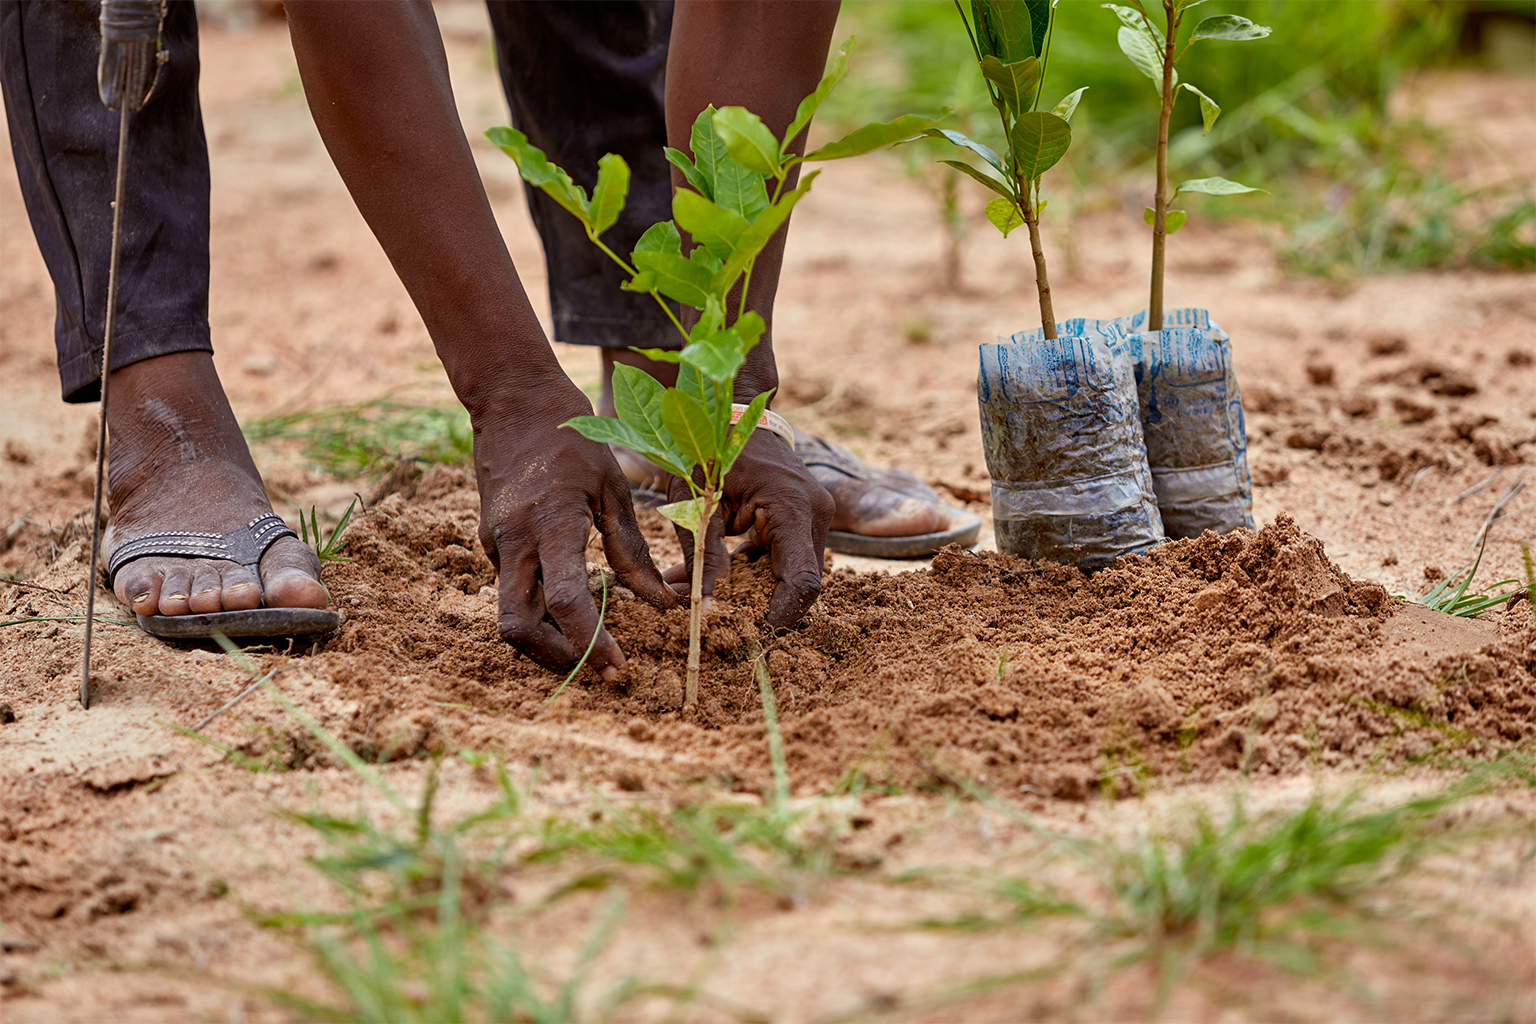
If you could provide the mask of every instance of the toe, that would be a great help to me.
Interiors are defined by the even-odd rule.
[[[152,615],[158,613],[164,574],[141,560],[130,563],[117,573],[113,588],[118,599],[130,608],[134,614]]]
[[[265,592],[265,604],[269,607],[294,607],[325,608],[329,603],[329,594],[319,580],[320,563],[313,550],[296,538],[284,537],[273,544],[262,558],[260,569],[262,585]]]
[[[220,609],[230,611],[249,610],[261,607],[263,599],[262,588],[256,576],[250,569],[232,562],[220,563],[219,598]]]
[[[222,607],[222,581],[217,563],[205,560],[198,560],[192,564],[188,602],[190,613],[203,614],[220,611]]]
[[[183,562],[170,562],[164,570],[157,611],[162,615],[183,615],[190,613],[190,599],[192,579],[192,570],[190,564]]]

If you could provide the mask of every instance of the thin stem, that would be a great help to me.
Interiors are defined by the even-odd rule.
[[[1035,109],[1039,109],[1040,99],[1043,94],[1044,83],[1047,75],[1049,58],[1055,23],[1054,10],[1047,8],[1050,11],[1047,36],[1044,42],[1041,58],[1041,67],[1034,105]]]
[[[688,333],[682,326],[679,320],[667,304],[659,292],[653,290],[648,293],[655,299],[669,319],[681,334],[685,344],[690,340]],[[597,237],[589,232],[588,237],[596,245],[618,265],[633,277],[638,272],[617,255]]]
[[[648,292],[656,301],[679,332],[683,339],[685,345],[692,339],[658,291],[653,290]]]
[[[1041,314],[1044,339],[1055,339],[1057,335],[1046,262],[1039,227],[1039,211],[1030,188],[1027,184],[1024,188],[1025,201],[1021,208],[1029,233],[1036,274],[1036,284]]]
[[[1155,332],[1162,329],[1164,286],[1164,267],[1168,200],[1167,155],[1171,114],[1173,103],[1173,78],[1176,59],[1176,36],[1179,24],[1179,14],[1175,0],[1163,0],[1167,19],[1159,127],[1156,154],[1156,189],[1154,203],[1153,244],[1149,307],[1148,329]]]
[[[975,35],[960,3],[959,0],[953,0],[956,9],[960,16],[962,23],[965,28],[977,60],[979,65],[982,57]]]
[[[693,706],[697,700],[700,663],[702,608],[702,580],[704,571],[707,528],[715,507],[715,492],[711,489],[706,491],[702,505],[699,527],[694,533],[694,549],[689,626],[689,649],[685,685],[685,707]]]

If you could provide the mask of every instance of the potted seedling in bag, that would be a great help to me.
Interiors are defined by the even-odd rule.
[[[544,191],[582,223],[589,238],[630,275],[624,289],[652,294],[680,332],[681,350],[641,349],[651,359],[678,364],[677,386],[667,388],[643,371],[620,363],[613,368],[615,417],[581,416],[563,424],[598,442],[626,446],[688,484],[691,498],[659,507],[661,513],[692,536],[693,554],[685,704],[696,702],[699,678],[702,582],[706,526],[722,501],[726,477],[755,428],[766,421],[792,445],[788,425],[766,409],[773,392],[762,392],[745,405],[733,402],[736,374],[767,328],[761,314],[747,307],[750,279],[757,257],[811,187],[819,170],[804,175],[795,189],[787,188],[788,173],[800,163],[855,156],[905,140],[932,126],[938,118],[911,115],[865,126],[802,157],[789,148],[845,72],[851,39],[840,50],[823,81],[801,103],[782,140],[745,107],[706,108],[692,125],[691,155],[669,147],[665,156],[682,172],[689,186],[674,193],[673,219],[655,224],[643,234],[627,261],[602,242],[601,235],[615,224],[626,203],[630,173],[626,162],[614,153],[603,156],[591,197],[518,130],[493,128],[486,135],[513,158],[525,182]],[[667,297],[699,312],[697,321],[687,330],[666,304]]]
[[[1028,228],[1042,326],[981,347],[978,391],[984,447],[992,486],[992,506],[998,546],[1004,552],[1094,569],[1123,555],[1143,552],[1164,539],[1144,447],[1134,371],[1126,346],[1113,347],[1099,334],[1056,324],[1040,227],[1042,175],[1062,159],[1072,142],[1070,120],[1085,89],[1073,91],[1048,111],[1039,110],[1053,25],[1053,4],[1047,0],[971,0],[970,18],[956,1],[1007,143],[1003,155],[957,132],[932,128],[923,134],[946,139],[983,161],[944,160],[997,194],[986,204],[986,217],[1006,236],[1018,226]]]
[[[1114,344],[1129,345],[1135,359],[1144,435],[1157,499],[1166,532],[1172,538],[1197,536],[1208,528],[1222,533],[1241,526],[1252,528],[1252,491],[1246,456],[1246,439],[1239,390],[1232,370],[1230,340],[1204,309],[1164,310],[1163,297],[1166,242],[1188,219],[1185,211],[1169,208],[1179,194],[1229,195],[1263,191],[1220,177],[1185,180],[1169,191],[1167,159],[1171,113],[1179,95],[1186,92],[1199,101],[1204,133],[1212,130],[1221,108],[1207,93],[1179,77],[1175,66],[1201,41],[1264,39],[1272,30],[1235,15],[1214,15],[1200,19],[1181,46],[1178,38],[1186,10],[1202,0],[1162,0],[1160,13],[1152,0],[1129,0],[1127,5],[1103,4],[1119,17],[1118,43],[1124,53],[1160,90],[1154,204],[1143,212],[1153,234],[1149,308],[1114,321],[1088,322],[1083,329],[1104,334]]]

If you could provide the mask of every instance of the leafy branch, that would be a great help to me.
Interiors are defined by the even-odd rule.
[[[1192,84],[1181,82],[1175,68],[1198,40],[1248,41],[1266,38],[1273,30],[1236,15],[1211,15],[1198,22],[1181,51],[1176,43],[1185,10],[1204,0],[1162,0],[1167,31],[1153,22],[1141,0],[1127,0],[1128,6],[1109,3],[1100,5],[1113,11],[1121,22],[1117,37],[1120,48],[1134,66],[1160,87],[1161,100],[1156,155],[1156,188],[1153,206],[1144,209],[1144,221],[1153,227],[1153,249],[1148,330],[1162,330],[1166,238],[1185,224],[1187,212],[1168,208],[1171,200],[1180,194],[1228,195],[1266,191],[1220,177],[1189,179],[1177,185],[1169,195],[1167,159],[1171,113],[1179,92],[1185,90],[1199,99],[1204,134],[1209,134],[1222,110],[1213,98]]]

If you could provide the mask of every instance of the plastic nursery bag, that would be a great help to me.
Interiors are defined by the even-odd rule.
[[[992,484],[993,514],[999,548],[1007,553],[1077,565],[1085,571],[1103,567],[1119,556],[1144,552],[1164,540],[1144,446],[1131,350],[1094,331],[1046,340],[1038,337],[1021,344],[1019,338],[980,347],[979,397],[983,442]]]
[[[1242,526],[1253,530],[1251,481],[1246,456],[1246,435],[1239,388],[1231,366],[1230,338],[1203,309],[1181,308],[1164,311],[1164,331],[1146,332],[1147,310],[1112,320],[1070,320],[1057,326],[1061,334],[1099,334],[1113,347],[1128,345],[1135,362],[1142,426],[1154,488],[1168,538],[1196,537],[1209,528],[1221,534]],[[1038,339],[1039,331],[1027,333]]]

